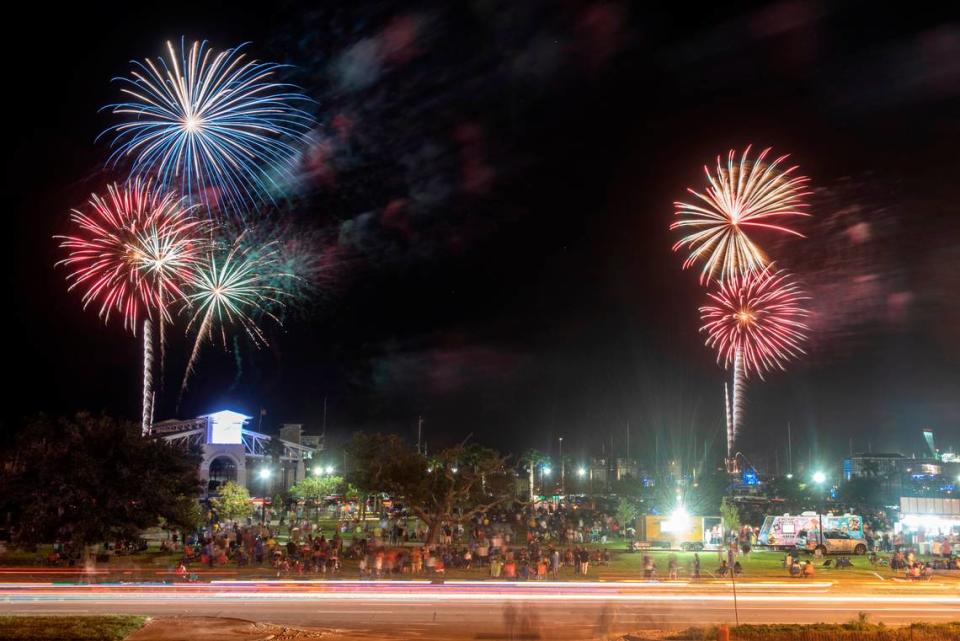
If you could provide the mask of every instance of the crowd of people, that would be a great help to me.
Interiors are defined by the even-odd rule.
[[[444,577],[449,570],[484,569],[489,577],[516,580],[556,580],[564,568],[572,569],[574,576],[590,576],[591,570],[611,562],[611,553],[604,545],[623,531],[615,517],[589,506],[544,504],[533,510],[496,510],[459,522],[443,522],[432,530],[420,521],[398,513],[384,512],[378,520],[342,519],[325,532],[298,513],[286,514],[286,524],[258,524],[249,518],[245,524],[216,522],[182,542],[182,558],[176,573],[189,576],[189,568],[197,565],[213,568],[229,565],[271,567],[278,575],[343,575],[343,560],[351,560],[349,577],[376,578],[407,575]],[[743,573],[742,559],[748,558],[756,544],[758,528],[746,525],[725,534],[710,532],[710,540],[721,541],[716,550],[718,565],[702,571],[700,554],[696,553],[682,569],[675,554],[667,556],[666,571],[659,576],[653,555],[645,554],[640,565],[644,579],[677,579],[684,572],[689,578],[736,576]],[[923,563],[899,537],[876,536],[871,542],[871,563],[887,565],[910,578],[928,578],[935,570],[960,570],[957,537],[940,537],[928,542],[934,559]],[[783,563],[791,577],[812,577],[816,571],[813,560],[802,561],[796,554],[788,554]],[[879,560],[877,554],[888,546],[891,550],[889,559]],[[172,549],[177,548],[176,538],[164,543]],[[834,559],[834,567],[842,567],[844,559]]]
[[[232,563],[238,567],[271,565],[277,572],[278,576],[292,572],[299,573],[335,574],[341,570],[340,560],[344,551],[344,541],[339,532],[334,532],[329,539],[319,530],[315,532],[311,523],[305,522],[297,526],[290,526],[286,543],[280,544],[277,532],[270,526],[252,523],[244,525],[235,522],[227,525],[216,523],[198,533],[189,535],[183,542],[182,557],[176,572],[183,575],[188,573],[188,567],[194,563],[210,568],[222,567]],[[170,544],[177,546],[175,535]]]
[[[605,542],[620,529],[614,518],[599,511],[572,506],[544,506],[529,513],[505,510],[493,511],[463,522],[441,523],[433,533],[419,521],[400,515],[383,514],[379,520],[366,521],[343,519],[327,533],[295,513],[285,514],[286,524],[258,523],[248,518],[245,524],[214,521],[208,526],[178,542],[176,535],[162,543],[168,551],[183,550],[176,572],[182,576],[190,576],[194,567],[218,568],[231,564],[237,567],[271,566],[279,576],[308,574],[331,575],[341,573],[344,559],[355,561],[360,578],[379,578],[400,574],[443,576],[448,569],[486,568],[491,577],[524,580],[543,580],[549,577],[556,578],[563,567],[573,568],[575,575],[588,576],[592,567],[609,564],[611,556],[608,549],[588,549],[584,543]],[[286,542],[280,543],[284,529]]]

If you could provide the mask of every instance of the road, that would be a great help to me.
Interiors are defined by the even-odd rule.
[[[554,583],[430,582],[288,581],[227,581],[197,584],[84,585],[39,583],[0,583],[0,614],[71,614],[122,613],[167,616],[183,615],[229,617],[289,625],[375,632],[400,629],[426,638],[449,638],[453,632],[471,638],[501,638],[522,627],[526,636],[585,639],[606,633],[655,628],[670,628],[738,621],[748,623],[798,622],[842,622],[857,618],[859,612],[867,612],[871,621],[891,624],[960,620],[960,588],[955,584],[887,583],[842,590],[829,582],[804,583],[790,582],[749,583],[738,586],[735,609],[730,583]]]

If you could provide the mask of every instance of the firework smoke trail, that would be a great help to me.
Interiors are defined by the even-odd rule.
[[[84,286],[83,301],[84,308],[98,300],[100,304],[99,316],[109,323],[110,313],[116,311],[123,316],[124,326],[135,334],[141,315],[144,321],[144,366],[142,427],[145,432],[153,419],[153,345],[152,318],[155,313],[161,325],[170,321],[167,301],[184,296],[183,288],[204,245],[204,224],[193,215],[193,208],[185,206],[182,199],[169,192],[155,187],[152,182],[135,179],[122,185],[110,184],[106,199],[94,194],[88,201],[88,211],[73,210],[70,219],[77,229],[73,235],[59,236],[61,249],[67,249],[68,257],[56,263],[72,269],[67,276],[68,290]]]
[[[725,381],[724,386],[724,395],[726,415],[727,441],[727,459],[729,460],[732,456],[732,449],[733,447],[735,434],[733,426],[733,421],[729,391],[729,386]]]
[[[146,435],[152,425],[154,392],[153,389],[153,353],[152,324],[150,318],[145,318],[143,325],[144,359],[143,364],[143,388],[142,411],[142,434]]]
[[[313,102],[293,86],[271,80],[284,65],[244,60],[243,45],[217,53],[204,42],[187,43],[182,38],[179,51],[167,41],[167,57],[135,62],[130,78],[119,78],[127,101],[104,107],[126,119],[100,134],[113,134],[110,162],[115,164],[123,158],[131,158],[133,174],[157,176],[164,186],[171,186],[215,210],[221,203],[237,215],[263,202],[273,202],[273,193],[284,188],[280,181],[292,179],[301,153],[300,148],[315,121],[311,115],[298,106]]]
[[[268,316],[280,325],[280,319],[268,309],[272,305],[283,306],[284,291],[274,284],[285,277],[278,269],[278,254],[275,243],[259,247],[257,252],[248,251],[244,243],[244,233],[232,242],[224,256],[221,249],[212,248],[207,259],[193,274],[190,291],[184,297],[185,309],[196,307],[187,327],[188,332],[199,321],[197,334],[182,381],[177,403],[179,407],[198,358],[202,342],[208,338],[212,339],[215,324],[218,325],[224,348],[227,344],[227,325],[239,325],[257,346],[268,344],[266,337],[256,322],[255,315]]]
[[[235,374],[234,379],[228,391],[233,391],[239,384],[243,374],[243,362],[238,338],[235,334],[233,337],[233,350],[235,369]]]
[[[731,453],[741,426],[743,411],[743,403],[745,380],[743,365],[743,358],[742,349],[738,348],[733,360],[733,380],[731,405],[732,407],[732,422],[730,428],[730,439],[728,445],[728,449]]]
[[[811,193],[806,190],[809,178],[792,175],[797,166],[781,169],[780,164],[789,157],[781,156],[770,162],[765,161],[771,148],[766,149],[754,160],[749,159],[750,145],[736,163],[734,150],[729,151],[725,168],[718,155],[715,175],[706,165],[704,169],[709,185],[705,193],[687,190],[701,202],[688,203],[674,202],[678,218],[670,227],[690,232],[673,245],[674,252],[685,248],[690,252],[683,264],[684,269],[703,259],[704,265],[700,278],[701,285],[714,277],[724,280],[761,268],[768,263],[767,255],[747,236],[747,231],[772,231],[803,237],[800,233],[779,223],[784,217],[809,216],[804,198]]]

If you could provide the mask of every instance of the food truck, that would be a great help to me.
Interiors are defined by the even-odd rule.
[[[802,532],[806,533],[808,538],[817,538],[821,525],[825,532],[836,531],[847,533],[851,538],[864,539],[863,520],[861,516],[848,514],[842,515],[820,515],[814,512],[804,512],[800,515],[794,515],[786,514],[778,516],[770,515],[766,516],[757,539],[758,545],[779,549],[795,548],[797,541],[797,537]]]
[[[668,515],[646,515],[637,519],[637,540],[653,547],[665,547],[688,550],[700,550],[718,547],[723,541],[722,517],[718,516],[700,516],[690,515],[681,509]]]

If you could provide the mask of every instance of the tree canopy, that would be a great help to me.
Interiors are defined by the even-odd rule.
[[[300,500],[309,501],[314,504],[316,517],[319,520],[319,509],[324,499],[333,494],[341,493],[344,489],[344,481],[342,477],[338,476],[308,476],[300,481],[290,489],[291,495]]]
[[[515,498],[516,486],[516,474],[507,466],[504,457],[492,450],[477,445],[461,445],[443,450],[429,457],[415,451],[398,436],[379,434],[357,434],[350,446],[351,459],[357,463],[347,477],[348,482],[369,492],[383,492],[391,495],[404,505],[408,511],[424,521],[428,528],[428,541],[432,542],[443,522],[464,521]]]
[[[221,520],[226,521],[249,517],[253,514],[254,509],[249,492],[247,488],[232,481],[228,481],[220,487],[218,496],[212,499],[211,503]]]
[[[195,525],[195,514],[186,505],[199,494],[200,484],[197,473],[200,457],[199,452],[180,449],[161,440],[142,438],[139,424],[108,417],[79,413],[71,417],[53,418],[43,415],[30,419],[13,445],[5,451],[0,480],[0,509],[9,522],[14,543],[23,547],[58,540],[71,543],[76,547],[116,540],[132,540],[144,529],[158,525],[163,520],[167,527],[189,528]]]

